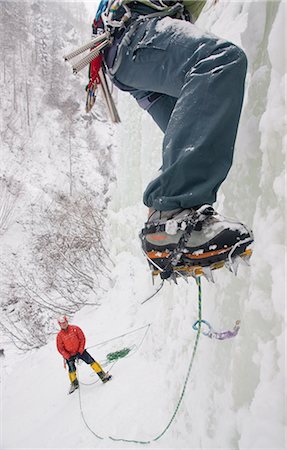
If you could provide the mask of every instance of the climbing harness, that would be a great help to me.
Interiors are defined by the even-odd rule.
[[[202,312],[202,300],[201,281],[200,277],[196,277],[196,281],[198,288],[198,325],[197,332],[194,344],[190,361],[188,367],[187,372],[181,393],[178,401],[176,405],[173,413],[170,419],[167,424],[161,432],[152,439],[148,440],[143,440],[120,438],[112,436],[107,436],[108,439],[119,442],[126,442],[138,444],[148,444],[157,441],[165,434],[172,424],[175,418],[180,407],[185,394],[186,389],[195,357],[201,332]],[[86,426],[91,433],[97,438],[101,440],[106,438],[96,433],[88,424],[83,410],[81,394],[81,388],[78,389],[79,401],[81,415]],[[114,362],[115,365],[118,360]],[[130,334],[129,332],[124,335]],[[145,334],[146,336],[147,330]],[[141,343],[142,345],[143,339]]]

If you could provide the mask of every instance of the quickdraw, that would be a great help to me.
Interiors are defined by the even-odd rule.
[[[240,320],[237,320],[234,325],[233,330],[220,331],[220,332],[215,331],[208,321],[204,320],[201,320],[201,333],[205,336],[209,337],[211,339],[223,340],[228,339],[235,337],[238,333],[240,328]],[[193,330],[198,331],[199,326],[199,322],[197,319],[193,326]],[[207,328],[208,329],[203,329],[202,324],[204,324]]]

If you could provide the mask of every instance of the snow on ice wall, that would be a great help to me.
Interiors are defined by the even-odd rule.
[[[284,107],[284,35],[283,31],[284,3],[273,1],[220,3],[205,13],[197,25],[234,42],[245,50],[249,62],[244,106],[239,130],[233,167],[220,192],[216,208],[228,216],[239,218],[253,228],[256,243],[251,268],[240,267],[237,279],[225,270],[216,274],[216,286],[203,285],[203,316],[217,328],[230,328],[236,319],[242,319],[240,334],[234,341],[221,343],[202,338],[190,388],[176,424],[171,431],[172,437],[168,442],[178,446],[179,442],[189,448],[284,448],[284,250],[284,181],[285,165],[283,145],[285,112]],[[142,191],[161,164],[161,134],[147,114],[140,111],[134,100],[121,93],[118,99],[122,123],[118,130],[117,171],[117,190],[113,197],[112,231],[115,235],[115,252],[121,264],[129,257],[141,257],[137,234],[146,217],[146,212],[141,202]],[[186,341],[191,336],[190,328],[196,315],[195,291],[181,283],[165,290],[162,306],[163,327],[153,339],[160,341],[168,332],[174,369],[167,370],[168,384],[184,376],[183,363],[187,363],[188,347]],[[192,300],[194,304],[192,314],[186,321],[186,315]]]

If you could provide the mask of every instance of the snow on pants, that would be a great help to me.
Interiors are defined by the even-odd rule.
[[[76,367],[75,363],[76,359],[80,359],[82,360],[87,364],[91,364],[95,362],[95,361],[91,355],[85,350],[84,351],[82,354],[78,353],[76,355],[72,356],[67,360],[66,360],[70,374],[72,372],[76,372]]]
[[[179,208],[188,208],[198,205],[215,202],[218,189],[226,177],[232,164],[234,146],[242,105],[247,64],[245,53],[234,44],[202,31],[193,24],[180,20],[167,17],[138,21],[126,32],[119,49],[111,74],[116,85],[124,86],[140,103],[144,103],[147,97],[154,93],[161,94],[145,108],[164,132],[163,147],[163,162],[160,175],[149,184],[144,194],[144,204],[157,210],[169,210]]]

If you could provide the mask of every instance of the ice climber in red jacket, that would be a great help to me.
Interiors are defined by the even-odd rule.
[[[91,355],[85,349],[85,345],[86,339],[84,334],[80,327],[69,324],[66,316],[61,316],[58,320],[61,330],[57,336],[57,349],[67,362],[69,370],[69,376],[71,383],[69,394],[75,391],[79,386],[76,371],[76,360],[79,359],[90,365],[104,383],[111,379],[111,375],[109,373],[105,373],[99,363],[95,361]]]

